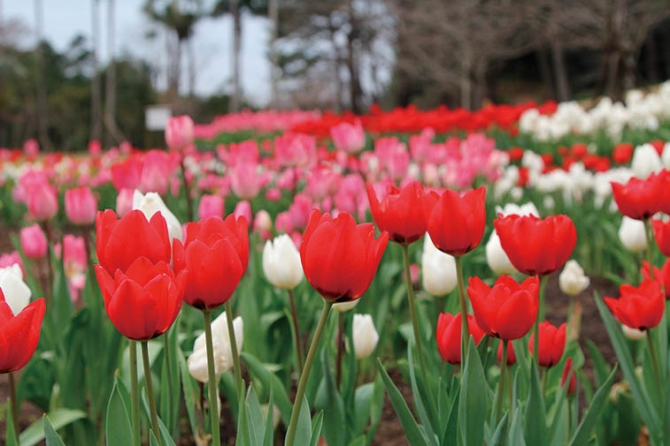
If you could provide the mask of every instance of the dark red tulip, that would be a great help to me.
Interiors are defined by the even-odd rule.
[[[334,220],[329,213],[323,214],[315,208],[310,216],[300,249],[301,261],[306,279],[317,292],[326,300],[332,302],[346,302],[358,299],[367,290],[375,275],[380,261],[388,242],[388,233],[384,232],[375,240],[375,229],[372,224],[366,223],[357,225],[353,217],[346,212],[342,212]]]
[[[461,355],[461,347],[462,317],[460,312],[455,315],[447,313],[442,313],[439,315],[436,332],[436,338],[438,349],[442,358],[447,362],[453,364],[460,364],[462,360]],[[468,314],[468,330],[477,345],[481,341],[485,334],[472,316]]]
[[[45,300],[41,298],[29,304],[19,313],[15,316],[5,300],[5,296],[0,288],[0,374],[19,370],[27,364],[34,354],[39,341],[41,326],[46,310]]]
[[[539,281],[537,277],[531,277],[519,284],[512,278],[508,276],[500,276],[492,288],[475,276],[470,278],[467,292],[471,302],[475,318],[481,329],[490,336],[506,340],[518,339],[526,335],[533,326],[538,314],[539,306],[538,294],[539,290]]]
[[[424,200],[424,208],[427,225],[427,230],[435,246],[440,250],[453,256],[458,257],[470,252],[478,246],[482,238],[486,225],[485,188],[481,187],[467,192],[462,196],[456,191],[448,189],[443,191],[441,196],[434,192],[428,194]]]
[[[568,386],[567,391],[567,395],[573,395],[576,390],[576,374],[572,366],[572,358],[567,358],[562,375],[561,382],[561,386],[565,387],[567,379],[569,378]]]
[[[528,275],[544,275],[549,274],[561,268],[569,258],[576,244],[577,234],[575,226],[571,219],[565,215],[551,216],[543,219],[530,215],[523,216],[515,215],[510,215],[505,217],[494,220],[494,226],[499,237],[503,249],[516,269]]]
[[[246,218],[230,215],[224,220],[214,217],[187,224],[185,231],[185,239],[183,244],[176,239],[174,243],[174,266],[177,273],[188,270],[184,300],[187,304],[202,310],[216,308],[231,298],[247,268],[249,252],[248,230]]]
[[[426,221],[421,204],[425,195],[423,187],[418,181],[412,181],[400,189],[389,182],[386,186],[384,195],[380,198],[370,182],[366,186],[372,216],[379,230],[388,232],[390,240],[400,244],[408,245],[421,238],[426,233]]]
[[[563,354],[566,342],[566,324],[564,323],[557,327],[547,321],[543,321],[539,326],[539,336],[540,342],[538,352],[538,365],[545,367],[551,367],[559,362]],[[534,353],[534,334],[531,334],[529,342],[529,352]]]
[[[659,324],[665,311],[665,299],[660,284],[656,281],[644,279],[638,288],[626,284],[619,286],[620,294],[620,298],[605,297],[604,301],[619,321],[626,326],[640,330],[649,330]]]

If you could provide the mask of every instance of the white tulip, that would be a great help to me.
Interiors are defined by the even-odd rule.
[[[371,316],[366,314],[354,314],[352,334],[353,338],[354,353],[357,359],[362,359],[368,357],[376,347],[379,340],[379,336],[376,330]]]
[[[488,264],[492,271],[499,275],[508,275],[517,272],[517,270],[513,265],[501,245],[500,239],[497,233],[494,229],[486,245],[486,259]]]
[[[496,212],[504,216],[513,215],[528,216],[532,215],[538,217],[539,217],[539,212],[533,202],[528,202],[520,205],[513,203],[507,203],[504,207],[496,206]]]
[[[149,192],[144,195],[136,189],[133,195],[133,210],[139,210],[143,212],[147,219],[150,219],[155,213],[160,212],[165,219],[167,224],[168,232],[171,245],[173,239],[183,240],[183,233],[181,224],[176,217],[167,207],[158,193],[153,192]]]
[[[424,237],[424,243],[422,257],[422,276],[423,288],[429,293],[435,296],[442,296],[451,292],[457,286],[457,274],[455,261],[454,257],[450,255],[438,250],[434,245],[428,234]]]
[[[19,264],[15,264],[0,269],[0,288],[5,296],[5,300],[14,314],[17,315],[29,304],[31,295],[31,290],[23,280],[23,273]]]
[[[559,276],[559,288],[565,293],[572,296],[576,296],[587,288],[590,283],[590,279],[585,274],[583,269],[576,260],[568,260]]]
[[[229,370],[233,368],[233,362],[230,337],[229,336],[225,312],[224,312],[214,320],[211,325],[213,341],[214,359],[214,364],[215,372],[217,377]],[[206,345],[205,333],[202,333],[195,341],[192,354],[188,357],[188,368],[191,375],[197,380],[204,383],[208,382],[208,367]],[[243,342],[243,321],[241,317],[236,317],[233,322],[234,331],[238,353],[241,351]]]
[[[622,330],[624,335],[629,339],[635,341],[637,341],[645,339],[647,335],[647,332],[630,327],[626,326],[627,325],[622,324]]]
[[[333,304],[332,308],[337,311],[341,313],[343,313],[349,311],[357,306],[360,300],[361,299],[357,299],[352,301]]]
[[[631,169],[636,177],[642,179],[646,179],[651,173],[658,172],[663,168],[663,163],[655,148],[650,144],[643,144],[635,148],[631,164]]]
[[[299,252],[295,246],[290,236],[286,234],[282,234],[272,240],[268,240],[264,247],[262,261],[263,270],[268,281],[277,287],[284,289],[293,289],[300,284],[304,276]]]
[[[619,238],[625,248],[634,253],[640,253],[645,251],[647,247],[647,241],[644,223],[642,220],[637,220],[624,216],[621,223],[618,233]]]

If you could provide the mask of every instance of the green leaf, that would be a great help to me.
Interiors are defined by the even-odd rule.
[[[354,424],[353,431],[353,436],[357,436],[363,433],[369,419],[372,405],[372,401],[374,393],[375,385],[374,383],[367,383],[362,385],[355,390],[354,405],[354,412],[355,412],[353,420]]]
[[[5,442],[6,446],[19,446],[18,440],[17,433],[14,426],[14,421],[12,408],[11,401],[10,401],[6,409],[6,433]]]
[[[246,406],[250,444],[254,446],[260,446],[263,442],[266,424],[263,415],[258,398],[254,389],[251,385],[248,390],[245,405]]]
[[[503,440],[506,438],[507,434],[509,420],[508,419],[509,415],[507,412],[502,418],[490,440],[490,441],[486,443],[492,446],[502,446],[505,444]]]
[[[415,406],[429,441],[430,445],[437,446],[437,440],[435,432],[433,429],[432,425],[426,406],[424,405],[422,395],[417,382],[414,367],[413,355],[411,347],[411,344],[408,344],[407,351],[407,355],[409,362],[409,367],[410,381],[413,395],[415,402]]]
[[[452,444],[453,440],[458,438],[458,421],[459,419],[458,414],[458,410],[460,403],[460,387],[456,387],[456,389],[451,406],[448,417],[446,418],[445,427],[442,437],[441,445],[445,445]]]
[[[370,411],[370,425],[366,435],[367,443],[370,444],[375,436],[381,420],[384,404],[384,386],[383,379],[379,373],[375,379],[373,396]]]
[[[316,397],[315,404],[315,409],[323,411],[324,415],[328,420],[324,427],[324,436],[329,446],[345,446],[347,439],[348,430],[346,425],[346,421],[343,401],[339,393],[327,358],[326,351],[323,349],[321,358],[323,373],[323,378]]]
[[[282,419],[287,426],[289,424],[292,408],[292,404],[287,394],[285,387],[276,375],[268,370],[263,364],[250,354],[242,352],[240,356],[252,375],[259,380],[265,388],[270,389],[274,392],[275,402],[280,411]]]
[[[195,380],[188,371],[187,364],[182,351],[178,350],[179,364],[181,372],[181,379],[184,397],[184,401],[186,408],[191,428],[191,432],[195,437],[197,430],[196,406],[198,403],[198,392],[196,388]]]
[[[265,423],[265,430],[264,435],[263,446],[272,446],[274,441],[274,412],[276,409],[274,403],[274,394],[271,388],[270,395],[268,405],[268,409]]]
[[[355,439],[348,444],[348,446],[365,446],[367,445],[365,436],[362,436]]]
[[[480,445],[484,443],[484,436],[483,421],[486,417],[489,404],[488,394],[489,388],[485,376],[482,364],[475,344],[470,336],[466,362],[464,367],[459,406],[459,425],[460,437],[463,445]]]
[[[107,410],[105,425],[106,435],[106,442],[107,446],[125,446],[133,444],[132,427],[128,410],[124,403],[123,399],[116,383],[111,393]]]
[[[508,445],[517,446],[525,446],[524,434],[522,420],[522,414],[521,407],[517,407],[514,413],[514,416],[512,420],[511,425],[509,436]]]
[[[528,397],[525,415],[524,435],[527,444],[536,445],[544,445],[548,444],[548,433],[546,421],[546,411],[540,383],[539,373],[535,361],[532,361],[530,375],[530,392]]]
[[[311,444],[314,438],[312,434],[313,433],[312,422],[310,415],[310,409],[306,397],[303,397],[303,401],[298,418],[294,444],[299,445]]]
[[[311,432],[311,437],[310,446],[317,446],[319,442],[321,435],[323,424],[324,415],[322,411],[319,411],[312,422],[311,428],[312,434]]]
[[[615,366],[608,378],[598,390],[595,395],[582,421],[575,432],[569,446],[586,446],[589,442],[592,431],[601,414],[601,410],[605,403],[609,395],[609,392],[617,373],[617,367]]]
[[[43,415],[43,425],[44,433],[46,441],[46,446],[65,446],[63,442],[56,432],[56,431],[48,419],[47,415]]]
[[[160,446],[153,430],[150,430],[150,446]]]
[[[381,376],[394,409],[400,421],[408,441],[413,446],[428,446],[428,442],[415,420],[402,395],[393,382],[384,368],[380,360],[378,360],[378,366]]]
[[[47,414],[50,424],[56,431],[78,420],[86,418],[86,414],[83,411],[59,408]],[[19,439],[20,446],[33,446],[45,439],[44,424],[40,419],[32,424],[20,434]]]

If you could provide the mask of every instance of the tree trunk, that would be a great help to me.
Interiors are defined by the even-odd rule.
[[[279,94],[278,90],[279,74],[277,45],[278,27],[279,4],[279,0],[269,0],[268,2],[269,18],[271,22],[271,30],[270,45],[269,49],[271,66],[271,100],[270,104],[273,109],[279,108]]]
[[[101,115],[101,86],[98,59],[99,45],[99,0],[92,0],[91,5],[91,9],[92,13],[91,18],[92,27],[91,31],[92,41],[91,61],[93,72],[91,84],[91,129],[90,140],[95,140],[100,141],[102,136]]]
[[[233,91],[230,104],[230,112],[238,112],[240,108],[241,98],[240,73],[241,55],[241,35],[242,31],[241,26],[241,19],[238,2],[237,0],[230,0],[230,7],[233,20],[233,59],[232,61]]]
[[[336,88],[336,104],[334,104],[334,111],[341,112],[344,108],[344,85],[340,73],[340,69],[342,61],[341,51],[336,40],[336,32],[337,30],[333,21],[332,13],[329,17],[329,30],[330,40],[333,47],[334,58],[333,59],[333,72]]]
[[[108,12],[107,17],[108,21],[107,28],[108,60],[106,73],[104,123],[107,130],[105,134],[105,147],[111,147],[113,143],[118,143],[123,142],[125,138],[118,128],[115,117],[116,109],[116,67],[115,26],[115,4],[114,0],[108,0]]]
[[[47,91],[45,69],[44,53],[42,45],[43,43],[43,5],[42,0],[35,0],[36,33],[37,41],[37,75],[38,79],[37,86],[37,116],[39,140],[43,149],[50,152],[53,148],[48,134],[49,118],[48,120]]]
[[[550,66],[548,59],[546,46],[542,44],[536,49],[536,56],[541,77],[544,86],[546,98],[551,99],[556,99],[556,95],[551,71]]]
[[[568,101],[571,96],[566,68],[562,43],[556,39],[552,39],[551,48],[554,71],[554,76],[556,83],[556,99],[560,102]]]
[[[605,93],[614,100],[620,99],[620,78],[619,74],[620,62],[620,54],[618,51],[614,51],[609,54],[607,65],[607,76]]]
[[[188,65],[189,73],[189,97],[192,98],[195,96],[195,89],[197,72],[196,67],[196,63],[195,52],[193,48],[193,40],[192,38],[184,42],[188,53],[189,67]]]
[[[170,103],[174,106],[175,102],[179,96],[179,91],[181,76],[181,42],[176,33],[168,30],[167,38],[168,56],[169,60],[168,69],[168,95]]]

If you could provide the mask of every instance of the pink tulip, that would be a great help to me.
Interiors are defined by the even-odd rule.
[[[169,187],[170,178],[174,178],[174,172],[177,165],[177,160],[167,153],[160,150],[150,150],[143,156],[143,167],[141,172],[139,189],[144,193],[151,192],[155,192],[161,195],[166,195]]]
[[[293,219],[291,215],[288,211],[278,213],[276,217],[275,222],[275,228],[278,233],[284,233],[289,234],[293,232]]]
[[[16,251],[12,251],[11,253],[5,253],[0,256],[0,268],[3,268],[11,266],[15,264],[18,264],[23,272],[23,276],[25,279],[25,271],[20,254]]]
[[[279,201],[281,198],[281,194],[282,196],[281,190],[277,188],[271,188],[266,190],[265,197],[268,201],[273,201],[271,202]]]
[[[357,153],[365,147],[366,140],[365,137],[365,133],[359,119],[353,124],[343,122],[335,126],[330,129],[331,137],[336,148],[344,152],[351,154]]]
[[[233,212],[235,216],[240,217],[240,216],[246,218],[247,222],[252,222],[252,212],[251,205],[247,200],[238,202]]]
[[[37,221],[45,221],[50,219],[57,214],[59,205],[56,191],[48,182],[45,176],[42,176],[43,181],[32,184],[27,190],[26,201],[29,217]]]
[[[30,226],[22,228],[20,232],[20,237],[21,247],[26,257],[33,259],[43,258],[47,254],[48,244],[46,237],[39,224],[34,224]]]
[[[266,210],[262,209],[256,213],[253,225],[253,231],[259,233],[262,240],[269,240],[272,236],[272,220],[269,214]]]
[[[117,196],[116,201],[116,212],[119,217],[124,217],[131,209],[132,211],[134,190],[132,189],[122,189]]]
[[[224,213],[224,200],[223,196],[219,195],[214,195],[206,194],[201,197],[198,209],[198,213],[200,220],[205,219],[211,217],[215,217],[223,219]]]
[[[228,166],[234,166],[242,162],[258,163],[260,159],[259,149],[256,140],[247,140],[237,144],[233,143],[228,146],[227,151],[225,146],[221,145],[217,147],[217,153],[220,159]]]
[[[86,270],[88,266],[87,257],[87,252],[84,238],[69,234],[64,236],[63,241],[63,262],[65,275],[68,280],[70,295],[72,301],[76,302],[85,285],[86,277]]]
[[[236,196],[244,200],[250,200],[256,197],[260,191],[262,178],[258,170],[258,165],[255,163],[244,161],[246,162],[241,162],[234,166],[231,175],[231,189]]]
[[[81,188],[70,189],[65,192],[65,210],[68,218],[74,225],[91,225],[95,220],[97,209],[97,199],[89,187],[79,187]]]
[[[314,207],[311,199],[305,193],[300,193],[295,196],[288,210],[292,220],[292,229],[302,229],[306,227],[311,212]]]
[[[25,155],[30,158],[35,158],[39,153],[39,144],[37,140],[35,139],[29,139],[24,142],[23,146],[23,150]]]
[[[180,116],[169,118],[165,131],[165,137],[167,145],[171,151],[181,151],[193,143],[194,137],[194,124],[192,119],[187,115]]]
[[[139,188],[141,181],[143,167],[142,156],[137,154],[135,155],[131,155],[119,162],[111,166],[112,183],[117,191],[121,191],[123,189],[129,189],[133,190]]]
[[[314,164],[316,160],[316,140],[313,136],[297,133],[287,133],[275,138],[275,160],[280,166],[291,167],[308,167]]]
[[[332,170],[331,168],[324,166],[319,166],[310,170],[307,178],[307,182],[305,191],[314,199],[318,201],[322,200],[327,197],[334,195],[338,188],[341,178],[341,174]]]
[[[98,157],[101,155],[102,151],[102,143],[98,140],[91,140],[88,145],[88,149],[90,156],[94,157]]]

